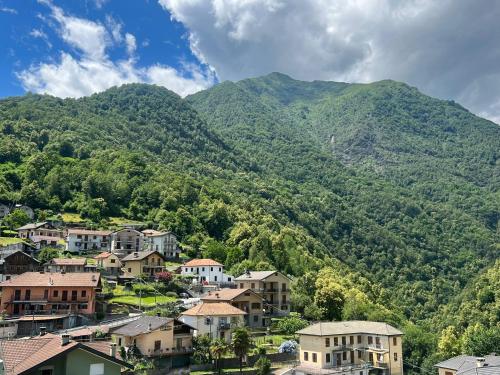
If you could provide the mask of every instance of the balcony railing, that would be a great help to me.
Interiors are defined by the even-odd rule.
[[[367,362],[366,363],[358,364],[352,364],[334,365],[332,364],[325,366],[326,368],[336,370],[340,372],[346,372],[356,370],[364,369],[368,369],[373,367],[371,363]]]
[[[352,345],[348,344],[341,344],[339,345],[333,345],[331,348],[332,351],[341,351],[350,350],[352,349]]]
[[[231,328],[231,327],[230,323],[219,323],[219,329],[222,330],[227,330]]]

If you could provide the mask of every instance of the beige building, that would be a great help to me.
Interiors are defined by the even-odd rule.
[[[117,255],[109,252],[104,252],[94,257],[96,262],[97,266],[104,270],[105,273],[112,275],[117,275],[121,272],[122,264],[120,260]]]
[[[205,303],[214,303],[225,302],[247,313],[244,318],[245,320],[245,325],[252,327],[264,327],[263,299],[261,296],[249,289],[238,289],[224,288],[216,291],[211,291],[207,294],[201,297],[201,301]]]
[[[176,319],[152,316],[143,316],[138,319],[123,326],[112,332],[112,338],[118,347],[123,347],[127,350],[134,346],[144,355],[148,357],[172,355],[189,355],[192,351],[192,346],[193,328]]]
[[[402,332],[386,323],[365,321],[342,321],[340,322],[320,322],[298,331],[300,346],[300,365],[296,370],[297,374],[325,374],[334,372],[347,375],[365,375],[375,373],[385,375],[403,375],[402,344]]]
[[[492,354],[484,357],[477,357],[465,355],[460,355],[439,363],[434,366],[438,369],[438,375],[487,375],[500,374],[500,356]]]
[[[39,238],[47,238],[50,240],[52,239],[56,242],[62,238],[62,231],[54,227],[47,222],[38,222],[36,223],[30,223],[18,228],[17,227],[18,236],[23,239],[29,239],[35,242]]]
[[[264,300],[265,317],[266,319],[265,325],[269,325],[270,317],[278,315],[288,315],[290,311],[290,284],[291,280],[286,276],[277,271],[247,271],[246,273],[236,278],[235,281],[238,289],[250,289],[261,296]]]
[[[219,338],[223,339],[230,344],[232,337],[232,333],[236,328],[244,325],[244,317],[246,313],[226,302],[219,303],[202,303],[190,309],[185,311],[180,315],[179,320],[196,329],[196,335],[208,335],[213,338]]]
[[[165,263],[165,258],[159,252],[155,251],[142,251],[138,252],[135,252],[128,255],[121,260],[123,267],[122,269],[125,277],[137,277],[142,274],[146,274],[150,276],[154,276],[157,273],[161,272],[165,270],[164,261]]]

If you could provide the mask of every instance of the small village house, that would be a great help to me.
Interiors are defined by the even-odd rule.
[[[194,259],[189,261],[181,266],[181,274],[193,276],[193,281],[200,284],[210,284],[233,283],[233,277],[224,273],[224,266],[220,263],[211,259]]]
[[[7,375],[105,375],[119,375],[133,368],[133,366],[121,360],[114,344],[86,343],[71,341],[68,335],[41,334],[40,336],[10,340],[0,340],[1,373]]]
[[[172,232],[166,231],[158,231],[150,229],[141,231],[144,235],[144,246],[145,250],[156,251],[160,253],[166,258],[172,260],[178,260],[180,256],[180,249],[178,246],[177,238]]]
[[[36,223],[30,223],[18,228],[17,227],[18,236],[23,239],[28,239],[33,241],[37,237],[52,237],[56,239],[62,239],[62,231],[54,227],[47,222],[38,222]]]
[[[478,357],[466,355],[460,355],[441,362],[435,365],[438,370],[438,375],[494,375],[500,374],[500,356],[493,354],[482,357]]]
[[[264,302],[261,296],[249,289],[238,289],[225,288],[215,291],[210,291],[205,295],[201,297],[201,301],[205,303],[218,303],[223,302],[228,303],[237,308],[247,313],[244,317],[246,325],[250,327],[263,327],[265,322],[263,309],[264,307]]]
[[[138,277],[144,274],[153,277],[157,273],[161,272],[165,270],[165,266],[164,265],[165,259],[162,254],[156,251],[142,251],[138,252],[135,252],[128,255],[121,260],[123,266],[122,270],[125,277]]]
[[[179,364],[185,364],[189,363],[189,356],[192,351],[192,339],[194,329],[188,325],[176,319],[153,316],[141,316],[140,318],[113,331],[112,336],[114,342],[120,347],[124,347],[127,351],[133,346],[137,347],[142,355],[149,357],[160,357],[171,356],[180,357],[173,362]]]
[[[122,263],[116,254],[108,252],[104,252],[97,255],[94,259],[98,268],[108,275],[118,275],[121,273]]]
[[[277,271],[248,271],[234,280],[238,289],[250,289],[261,296],[265,302],[265,316],[269,321],[272,316],[289,314],[290,310],[290,284],[291,280],[288,277]]]
[[[66,236],[66,250],[75,253],[85,253],[91,251],[96,252],[109,251],[111,246],[111,238],[110,240],[111,231],[107,231],[91,230],[75,228],[68,228]]]
[[[120,258],[122,258],[134,252],[139,252],[143,250],[144,242],[144,234],[139,231],[132,228],[124,228],[111,233],[111,252],[115,254]]]
[[[87,258],[54,258],[47,262],[44,266],[45,272],[66,272],[70,273],[77,272],[96,272],[96,265],[92,264],[88,264]]]
[[[340,321],[338,322],[320,322],[298,331],[300,346],[300,366],[295,368],[297,375],[308,374],[321,374],[334,372],[347,375],[366,375],[375,371],[380,374],[387,375],[403,375],[402,332],[386,323],[366,321]]]
[[[1,293],[1,309],[6,311],[8,315],[19,316],[27,314],[62,314],[75,313],[87,315],[94,314],[96,306],[96,292],[101,289],[100,274],[91,272],[83,273],[57,273],[35,272],[27,272],[0,283]]]
[[[201,303],[181,313],[179,320],[196,329],[196,335],[208,335],[212,338],[219,338],[224,339],[227,343],[231,342],[233,331],[238,327],[244,326],[244,316],[248,314],[226,302],[219,303]]]
[[[8,251],[2,250],[0,253],[0,281],[8,280],[12,277],[23,273],[28,272],[38,271],[40,266],[40,262],[36,259],[20,250]]]

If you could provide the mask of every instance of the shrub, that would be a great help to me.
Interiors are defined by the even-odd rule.
[[[257,361],[255,364],[256,370],[257,375],[267,375],[271,373],[271,362],[267,357],[263,356],[261,356]]]

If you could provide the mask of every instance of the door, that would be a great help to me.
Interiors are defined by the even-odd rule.
[[[18,315],[19,313],[19,306],[18,304],[14,304],[13,313],[14,315]]]
[[[62,293],[62,301],[67,301],[68,295],[68,291],[64,290]]]

